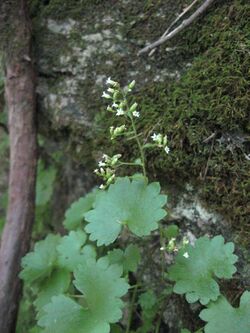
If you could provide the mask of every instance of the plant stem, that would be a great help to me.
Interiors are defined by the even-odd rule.
[[[135,134],[135,139],[137,143],[139,150],[142,163],[143,175],[146,177],[145,159],[145,157],[142,145],[139,139],[139,138],[134,121],[133,116],[131,115],[129,115],[129,117],[131,121],[132,127]]]
[[[158,319],[156,324],[155,333],[159,333],[161,322],[161,313]]]
[[[119,166],[123,165],[134,166],[139,166],[140,164],[139,163],[127,162],[121,162],[120,160],[119,165]]]
[[[129,333],[132,320],[133,312],[136,298],[138,287],[138,286],[137,284],[134,288],[133,292],[132,297],[129,313],[128,321],[125,333]]]

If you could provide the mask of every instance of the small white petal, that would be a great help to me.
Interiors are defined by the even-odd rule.
[[[186,252],[182,255],[184,256],[182,257],[189,258],[189,256],[188,252]]]
[[[166,145],[164,149],[167,154],[169,154],[170,150],[171,149],[167,146]]]
[[[124,115],[125,112],[120,108],[119,108],[116,113],[117,116]]]
[[[159,134],[153,133],[153,135],[151,137],[153,141],[157,141],[158,135]]]
[[[102,97],[106,98],[107,99],[111,99],[112,97],[108,94],[105,92],[103,92]]]
[[[114,102],[112,105],[113,108],[118,108],[118,104]]]
[[[105,187],[102,183],[99,187],[101,189],[105,189]]]
[[[105,159],[106,162],[109,157],[107,154],[103,154],[102,158]]]
[[[106,166],[106,163],[102,161],[99,161],[98,164],[99,167],[103,167]]]
[[[137,111],[135,111],[131,114],[133,114],[133,116],[138,118],[139,116],[140,118],[140,113]]]
[[[108,77],[107,81],[106,79],[106,84],[110,84],[112,80],[111,81],[111,77]]]

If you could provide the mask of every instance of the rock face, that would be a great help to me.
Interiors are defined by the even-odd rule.
[[[53,127],[60,130],[64,128],[75,130],[75,128],[87,131],[91,130],[93,118],[99,111],[102,104],[100,94],[105,85],[105,80],[109,75],[124,83],[135,79],[138,83],[138,89],[148,83],[163,82],[179,78],[180,74],[189,64],[186,59],[178,54],[174,47],[160,57],[138,57],[137,53],[144,44],[157,38],[182,8],[181,1],[169,1],[156,5],[149,5],[148,9],[144,1],[125,1],[113,2],[111,6],[109,1],[102,1],[101,5],[89,4],[75,6],[75,11],[65,8],[65,11],[60,12],[60,5],[53,7],[53,0],[49,8],[43,7],[44,14],[36,18],[36,40],[37,62],[39,74],[39,82],[38,91],[40,109],[44,116],[51,122]]]

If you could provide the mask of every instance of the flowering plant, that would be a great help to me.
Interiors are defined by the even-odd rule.
[[[224,243],[223,236],[217,236],[211,239],[205,236],[196,240],[195,244],[191,245],[186,237],[182,237],[176,225],[167,226],[159,223],[166,217],[165,205],[168,197],[161,193],[160,183],[156,182],[149,183],[146,172],[146,149],[158,148],[167,155],[170,151],[167,136],[160,133],[152,133],[150,142],[144,141],[138,133],[137,124],[141,114],[137,103],[130,103],[128,97],[135,86],[135,80],[123,89],[119,83],[110,78],[106,81],[107,89],[102,96],[110,102],[106,111],[113,113],[122,121],[118,127],[111,126],[109,130],[111,140],[121,137],[135,140],[138,150],[138,158],[132,162],[123,161],[121,153],[110,156],[104,153],[94,173],[102,178],[103,183],[100,187],[72,204],[65,214],[64,227],[69,231],[65,236],[50,234],[46,239],[36,243],[34,250],[23,258],[21,278],[31,286],[36,298],[34,303],[37,313],[37,327],[31,332],[56,333],[133,333],[160,332],[163,312],[171,292],[185,296],[188,303],[200,302],[208,308],[200,312],[200,318],[207,322],[204,333],[249,333],[250,292],[242,294],[240,308],[233,308],[220,293],[219,279],[230,279],[236,271],[235,263],[237,259],[233,243]],[[161,270],[159,278],[160,282],[155,291],[148,284],[147,279],[143,279],[142,267],[137,273],[138,266],[141,260],[141,249],[133,243],[137,241],[141,244],[144,236],[148,236],[156,229],[157,247]],[[123,177],[116,177],[117,168],[127,165],[141,168],[142,174]],[[122,319],[122,310],[125,304],[122,298],[128,292],[126,320],[115,326]],[[167,259],[175,257],[175,263],[166,271]],[[133,320],[140,325],[132,331]],[[126,248],[118,248],[120,244],[129,243]],[[190,332],[184,328],[181,332]],[[203,328],[196,331],[201,333]]]
[[[100,189],[104,189],[114,181],[115,177],[115,169],[123,165],[138,166],[142,168],[143,175],[146,177],[146,161],[145,150],[147,149],[162,148],[167,154],[171,151],[167,144],[168,144],[167,136],[160,133],[153,133],[151,136],[151,142],[143,142],[138,132],[136,125],[136,121],[141,115],[140,111],[138,111],[138,106],[137,102],[129,103],[128,97],[135,87],[135,82],[134,80],[122,89],[119,83],[109,78],[106,80],[107,90],[103,92],[102,97],[110,102],[107,107],[107,111],[113,113],[121,119],[121,125],[116,127],[112,126],[110,128],[110,139],[114,140],[118,137],[122,136],[126,139],[134,139],[137,144],[139,155],[135,162],[126,162],[119,160],[122,156],[119,154],[110,157],[104,154],[102,159],[98,164],[99,168],[94,171],[97,175],[103,178],[105,184],[100,185]]]

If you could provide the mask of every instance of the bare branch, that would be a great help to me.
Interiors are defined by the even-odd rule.
[[[205,1],[190,17],[185,20],[172,31],[168,33],[168,34],[154,42],[155,43],[150,44],[139,51],[138,55],[140,55],[146,53],[164,43],[169,40],[175,36],[180,32],[183,30],[199,17],[202,13],[204,13],[207,9],[215,0],[205,0]]]
[[[166,36],[170,31],[175,24],[192,8],[199,0],[194,0],[189,6],[185,8],[181,14],[177,16],[177,17],[170,25],[161,37],[162,38]]]
[[[160,38],[161,39],[165,37],[176,23],[193,7],[199,0],[194,0],[191,4],[184,9],[182,13],[177,16],[176,18],[170,25],[164,33]],[[155,52],[155,48],[150,51],[149,56],[150,56]]]

